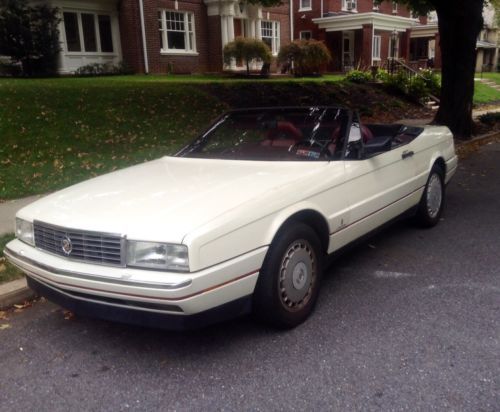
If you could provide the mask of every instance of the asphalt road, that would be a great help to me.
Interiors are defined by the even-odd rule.
[[[317,310],[308,322],[292,331],[277,332],[245,318],[200,331],[180,334],[81,318],[65,320],[62,310],[46,301],[10,315],[8,329],[0,330],[0,411],[40,410],[60,411],[105,410],[229,410],[295,410],[376,411],[409,410],[500,411],[500,143],[487,146],[461,163],[459,173],[449,187],[444,220],[433,230],[419,230],[404,222],[396,224],[336,261],[324,283]]]

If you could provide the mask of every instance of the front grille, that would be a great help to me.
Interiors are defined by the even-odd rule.
[[[123,238],[118,235],[106,234],[98,232],[92,232],[63,228],[35,221],[34,226],[35,246],[41,249],[63,257],[75,260],[101,264],[123,266],[122,253]],[[63,243],[66,243],[66,253],[63,249]],[[68,247],[68,239],[70,242],[70,247]]]

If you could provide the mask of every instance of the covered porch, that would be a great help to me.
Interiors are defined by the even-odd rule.
[[[411,28],[415,23],[414,19],[398,16],[388,15],[375,12],[370,13],[348,14],[336,14],[312,20],[320,27],[324,42],[332,53],[333,59],[329,69],[333,71],[347,71],[357,67],[365,69],[372,66],[385,67],[390,59],[397,58],[409,59],[409,45]]]

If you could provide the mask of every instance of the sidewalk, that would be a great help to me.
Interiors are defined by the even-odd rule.
[[[15,200],[8,200],[3,203],[0,203],[0,236],[8,233],[14,233],[15,229],[15,215],[19,209],[37,200],[43,196],[41,195],[37,195]]]

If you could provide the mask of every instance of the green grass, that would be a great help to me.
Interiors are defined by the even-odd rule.
[[[218,101],[192,84],[146,81],[127,78],[118,80],[110,78],[66,78],[37,80],[15,79],[0,80],[0,198],[15,198],[54,190],[105,172],[175,152],[225,108]]]
[[[194,137],[214,118],[226,109],[227,105],[208,93],[206,85],[251,83],[257,80],[235,79],[219,76],[137,76],[82,78],[24,79],[0,79],[0,199],[18,198],[32,194],[50,192],[109,171],[174,153]],[[331,75],[320,78],[303,79],[283,78],[258,80],[262,83],[335,82],[343,77]]]
[[[493,88],[476,80],[475,84],[474,101],[475,104],[484,104],[491,103],[500,102],[500,91],[496,90]]]
[[[492,72],[486,72],[482,74],[482,75],[483,78],[492,80],[496,82],[498,84],[500,84],[500,73]],[[478,72],[476,75],[476,78],[480,78],[481,76],[480,72],[479,74]]]
[[[0,284],[23,277],[23,273],[13,266],[6,262],[3,252],[5,245],[13,239],[14,239],[14,234],[9,234],[0,236]]]
[[[86,78],[20,79],[0,79],[0,199],[18,198],[33,194],[50,192],[113,170],[174,153],[207,126],[209,122],[231,105],[242,107],[258,104],[304,104],[308,102],[331,101],[364,110],[365,115],[386,110],[390,96],[376,97],[371,101],[364,96],[353,99],[354,86],[338,82],[344,78],[340,75],[327,75],[320,78],[301,78],[280,77],[267,79],[230,78],[218,75],[157,75],[153,76],[132,75]],[[477,84],[475,103],[498,101],[498,92],[485,85]],[[324,83],[338,85],[335,96],[330,89],[321,87]],[[285,90],[282,96],[291,97],[278,101],[275,95]],[[403,103],[395,98],[394,103]]]

